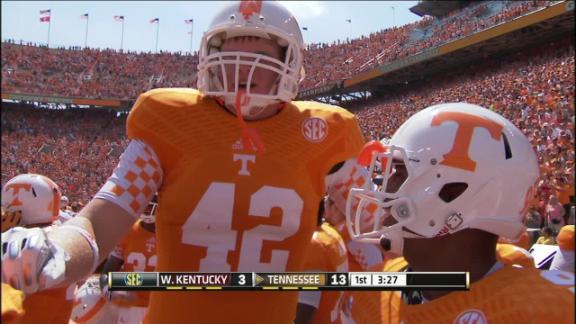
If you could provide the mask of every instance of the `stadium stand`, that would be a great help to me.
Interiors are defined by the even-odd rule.
[[[198,63],[197,55],[163,52],[159,54],[123,52],[110,49],[48,48],[27,42],[16,42],[12,40],[2,43],[2,92],[27,93],[76,97],[134,99],[142,92],[156,87],[189,87],[195,85],[196,67]],[[338,81],[380,65],[412,55],[421,51],[490,27],[532,11],[545,7],[555,1],[495,1],[490,6],[482,3],[455,10],[445,17],[435,20],[426,17],[418,22],[377,32],[355,39],[329,44],[309,44],[305,62],[306,78],[301,85],[302,89],[317,87],[332,81]]]
[[[509,55],[505,58],[485,61],[454,73],[425,79],[396,90],[393,96],[350,104],[348,108],[356,111],[367,139],[387,138],[411,114],[426,106],[443,101],[467,101],[489,107],[511,119],[528,135],[537,149],[543,174],[539,187],[539,198],[532,206],[544,217],[549,194],[556,194],[563,204],[568,204],[573,193],[574,169],[574,49],[573,36],[561,41]],[[37,109],[24,102],[2,103],[2,183],[21,172],[35,172],[45,174],[61,184],[63,191],[74,203],[85,202],[104,182],[126,144],[124,127],[125,115],[106,109]],[[10,41],[2,42],[2,93],[17,93],[84,98],[113,98],[133,100],[141,92],[158,87],[194,87],[198,59],[196,55],[163,52],[159,54],[123,52],[108,49],[48,48],[30,43]],[[334,80],[340,80],[417,52],[512,19],[547,6],[556,1],[534,1],[514,2],[496,1],[488,3],[478,3],[457,9],[438,19],[426,17],[415,23],[378,32],[341,43],[309,45],[306,66],[307,74],[302,89],[318,86]]]

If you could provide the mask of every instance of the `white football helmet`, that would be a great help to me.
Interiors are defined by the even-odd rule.
[[[11,212],[21,211],[21,218],[18,226],[52,223],[58,219],[60,210],[61,196],[60,190],[57,184],[47,177],[36,174],[20,174],[7,182],[2,189],[2,205],[6,211]]]
[[[387,146],[372,156],[370,171],[381,168],[383,179],[383,187],[377,191],[369,188],[352,189],[348,198],[346,212],[348,229],[353,237],[359,240],[374,240],[383,237],[392,240],[392,252],[401,253],[403,238],[429,238],[454,233],[467,228],[480,229],[503,237],[516,238],[525,230],[522,220],[527,210],[527,202],[535,191],[535,185],[540,175],[535,152],[524,134],[508,120],[498,114],[479,106],[465,103],[447,103],[429,107],[413,115],[395,133]],[[374,203],[387,212],[379,215],[370,231],[361,231],[362,212],[370,203]],[[399,182],[397,178],[400,172],[405,174]],[[359,199],[360,204],[353,203]]]
[[[225,5],[213,19],[208,30],[204,33],[200,46],[198,72],[198,89],[207,96],[222,98],[228,108],[234,107],[239,91],[239,71],[241,66],[249,69],[248,77],[246,81],[245,100],[241,108],[242,116],[248,117],[257,113],[264,107],[279,102],[288,102],[295,98],[298,92],[298,86],[304,75],[303,62],[304,41],[298,24],[294,16],[282,5],[273,1],[241,1]],[[274,40],[285,50],[284,62],[265,55],[247,52],[221,52],[221,46],[225,40],[231,38],[241,36],[252,36]],[[273,87],[270,93],[254,93],[250,90],[253,83],[252,77],[256,67],[277,73],[278,77],[277,85]],[[227,77],[225,71],[225,66],[233,69],[235,77],[234,89],[228,89]]]
[[[155,194],[152,199],[149,203],[147,207],[142,213],[140,217],[140,218],[144,223],[148,223],[150,224],[155,223],[156,219],[156,215],[158,202],[157,194]]]

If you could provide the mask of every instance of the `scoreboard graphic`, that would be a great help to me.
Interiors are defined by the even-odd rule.
[[[152,272],[109,272],[108,276],[109,290],[180,290],[184,291],[211,290],[328,290],[469,290],[470,282],[469,272],[361,272],[339,273],[241,273],[196,273],[192,272],[184,273]]]

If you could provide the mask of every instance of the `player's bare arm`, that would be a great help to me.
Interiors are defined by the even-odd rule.
[[[85,230],[93,236],[98,246],[98,251],[99,255],[98,264],[103,261],[112,250],[117,242],[126,234],[134,222],[134,218],[122,208],[111,202],[101,199],[93,199],[75,218],[70,220],[67,224],[77,226]],[[92,250],[87,240],[75,230],[68,227],[61,227],[48,234],[48,239],[63,248],[69,253],[70,257],[66,264],[66,282],[70,283],[84,278],[91,273],[94,269],[92,268],[94,255],[90,252]]]

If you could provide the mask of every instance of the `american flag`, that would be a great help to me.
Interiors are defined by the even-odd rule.
[[[82,15],[81,18],[82,19],[88,19],[89,17],[89,15],[90,14],[86,13]]]
[[[41,10],[40,13],[40,22],[50,22],[51,14],[51,10],[49,9],[47,10]]]
[[[150,20],[150,23],[159,23],[159,18],[155,18],[155,19]]]
[[[187,24],[192,24],[193,23],[193,19],[190,19],[183,21]]]
[[[114,20],[117,21],[124,21],[124,16],[114,16]]]

